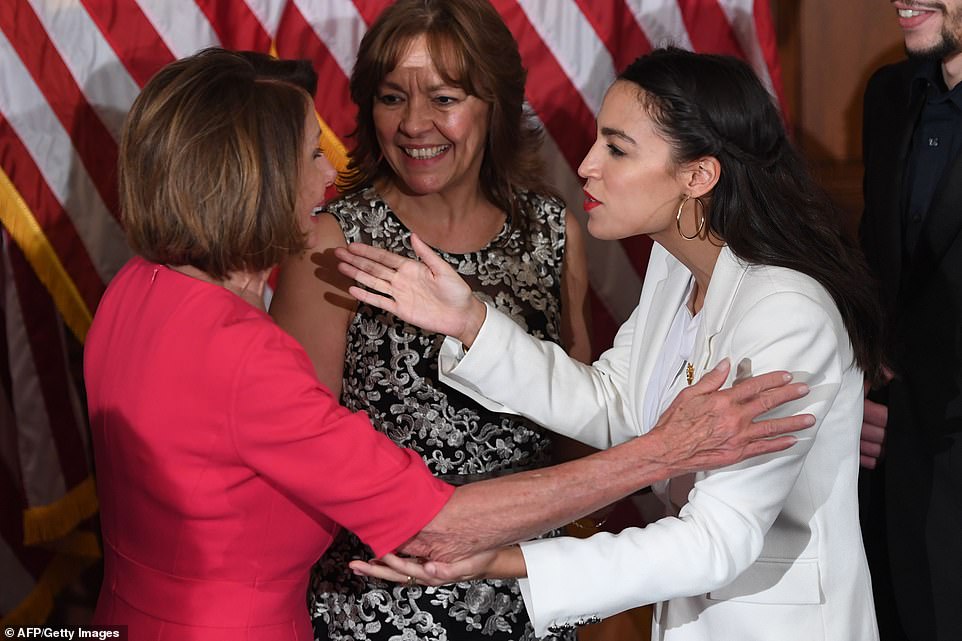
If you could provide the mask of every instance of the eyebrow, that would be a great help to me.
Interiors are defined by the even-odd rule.
[[[637,144],[635,140],[628,135],[622,130],[608,127],[602,127],[601,130],[602,135],[608,137],[616,137],[621,139],[632,144]]]
[[[425,88],[428,93],[429,93],[441,90],[461,90],[459,86],[446,83],[438,83]],[[404,92],[404,88],[399,84],[391,81],[383,80],[380,86]]]

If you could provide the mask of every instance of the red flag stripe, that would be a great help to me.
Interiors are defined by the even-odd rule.
[[[369,27],[379,15],[385,9],[391,4],[393,0],[353,0],[360,14]]]
[[[512,0],[491,0],[517,41],[524,65],[529,71],[537,69],[537,73],[528,73],[526,92],[528,99],[571,167],[576,170],[594,140],[594,115],[585,103],[577,88],[573,85],[519,5]],[[566,104],[566,110],[552,108],[560,102]]]
[[[761,51],[778,103],[782,110],[786,122],[790,121],[789,105],[785,95],[780,66],[778,62],[778,44],[776,38],[775,28],[770,6],[768,0],[754,0],[752,16],[755,24],[755,36],[758,47]]]
[[[38,381],[65,485],[69,488],[78,484],[90,475],[85,455],[86,445],[81,437],[82,418],[75,413],[75,405],[69,395],[72,385],[67,376],[68,367],[65,358],[63,326],[58,317],[57,311],[48,293],[17,246],[12,243],[8,249],[13,279],[24,322],[29,329],[29,346],[38,375]]]
[[[297,58],[308,58],[313,61],[319,78],[318,94],[315,98],[315,105],[321,117],[342,141],[354,128],[356,110],[350,99],[348,81],[347,77],[325,45],[317,36],[294,3],[288,3],[279,25],[276,40],[277,50],[280,57]]]
[[[271,39],[259,20],[244,2],[225,3],[220,0],[195,0],[212,25],[223,47],[230,49],[245,50],[253,50],[266,52],[270,48]]]
[[[612,57],[616,73],[619,73],[639,56],[651,51],[652,47],[630,10],[624,2],[598,2],[594,0],[575,0],[579,8],[589,21],[608,50]]]
[[[695,51],[708,52],[731,55],[743,59],[747,58],[724,12],[715,0],[677,0],[686,28]]]
[[[86,98],[70,73],[33,10],[25,0],[15,0],[9,3],[0,3],[0,26],[63,126],[73,140],[77,153],[108,210],[119,220],[119,208],[116,181],[117,144]]]
[[[130,74],[141,87],[162,67],[175,59],[173,54],[134,0],[80,0]]]
[[[89,310],[95,310],[105,287],[92,261],[69,216],[49,187],[29,153],[4,117],[0,113],[0,166],[15,185],[61,261],[66,271],[70,275]]]

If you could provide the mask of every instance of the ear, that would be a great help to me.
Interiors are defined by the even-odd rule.
[[[714,156],[706,156],[686,164],[683,171],[686,184],[687,192],[694,198],[705,196],[714,188],[720,178],[721,168],[719,161]]]

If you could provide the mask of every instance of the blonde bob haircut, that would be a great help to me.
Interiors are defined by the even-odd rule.
[[[310,98],[304,90],[282,80],[259,77],[251,63],[235,53],[213,48],[167,65],[149,81],[134,103],[124,125],[119,157],[119,182],[123,221],[131,247],[151,262],[193,266],[220,280],[232,272],[254,272],[266,270],[305,248],[305,237],[295,212],[299,175],[299,162]]]

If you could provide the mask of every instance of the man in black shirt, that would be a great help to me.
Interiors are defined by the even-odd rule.
[[[867,401],[863,430],[862,523],[872,574],[882,640],[944,641],[962,639],[962,155],[962,0],[902,0],[892,3],[904,35],[909,60],[878,70],[866,90],[864,119],[865,209],[860,230],[863,247],[881,283],[888,322],[888,353],[895,377],[885,389],[874,390]]]

